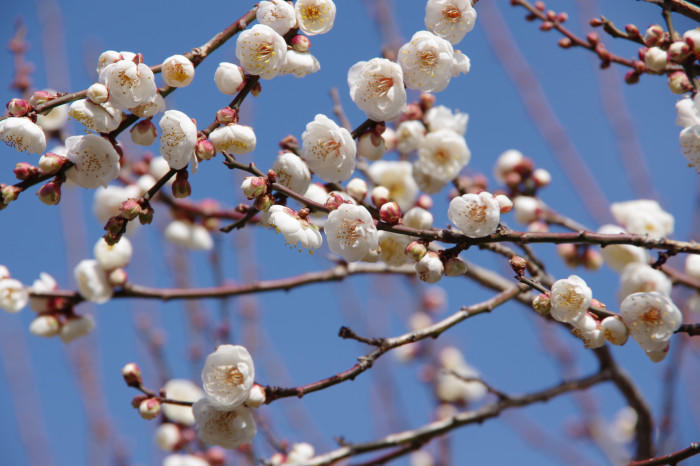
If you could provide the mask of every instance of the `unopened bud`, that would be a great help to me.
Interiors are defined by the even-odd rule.
[[[156,418],[160,414],[161,404],[159,400],[155,398],[148,398],[140,403],[139,408],[139,413],[143,419],[150,420]]]
[[[413,241],[407,245],[405,251],[406,255],[413,259],[415,262],[420,261],[427,252],[427,247],[422,243],[418,241]]]
[[[358,138],[357,149],[357,153],[361,156],[373,161],[381,159],[386,151],[386,146],[384,138],[372,131],[363,134]]]
[[[114,216],[109,218],[104,227],[104,230],[113,235],[120,235],[125,229],[127,221],[126,219],[119,216]]]
[[[558,45],[562,48],[566,49],[571,47],[573,44],[573,42],[567,37],[563,37],[558,41]]]
[[[2,198],[2,204],[8,204],[13,201],[17,199],[22,190],[21,188],[11,185],[0,185],[1,187],[0,191]]]
[[[269,169],[267,173],[267,179],[269,183],[275,183],[277,180],[277,174],[273,169]]]
[[[628,84],[635,84],[640,81],[639,80],[640,75],[636,71],[632,70],[626,72],[625,77],[625,82]]]
[[[286,135],[279,143],[280,148],[286,151],[297,153],[299,150],[299,144],[298,140],[295,136],[291,135]]]
[[[639,30],[637,26],[633,24],[629,24],[625,25],[625,30],[630,36],[635,37],[641,37],[640,31]]]
[[[533,299],[532,304],[533,309],[537,312],[542,315],[547,315],[551,310],[551,299],[549,295],[543,293],[538,295]]]
[[[401,216],[401,210],[398,204],[392,201],[393,202],[387,202],[381,205],[379,212],[380,218],[382,221],[391,224],[395,224],[400,220]]]
[[[229,107],[225,107],[217,111],[216,116],[216,121],[220,124],[224,126],[232,123],[237,123],[238,118],[237,111]]]
[[[450,257],[445,263],[445,275],[450,276],[461,276],[465,274],[468,270],[468,266],[466,262],[458,257]]]
[[[306,36],[300,34],[293,37],[291,41],[291,45],[294,50],[298,52],[308,52],[311,46],[309,38]]]
[[[149,224],[152,222],[154,214],[154,209],[149,205],[145,205],[147,206],[142,206],[142,210],[139,214],[139,221],[142,225]]]
[[[542,31],[547,31],[551,30],[554,26],[552,22],[548,21],[545,21],[540,24],[539,29]]]
[[[390,194],[389,190],[383,186],[376,186],[371,193],[371,199],[373,203],[376,207],[380,207],[389,200]]]
[[[29,330],[33,335],[48,338],[57,335],[60,330],[60,325],[56,317],[50,314],[42,314],[34,319],[29,326]]]
[[[128,363],[122,367],[121,373],[127,385],[131,387],[137,387],[141,386],[142,382],[142,375],[141,371],[139,367],[136,363]]]
[[[266,400],[266,396],[265,389],[261,386],[257,384],[254,384],[251,389],[248,396],[247,400],[245,402],[246,405],[251,408],[256,408],[264,404]]]
[[[691,50],[690,46],[685,42],[681,41],[677,41],[672,43],[669,47],[668,52],[668,56],[670,60],[676,63],[682,63],[690,56]]]
[[[586,36],[586,38],[589,43],[594,46],[598,44],[599,42],[599,36],[597,32],[591,31],[593,32],[589,32]]]
[[[60,202],[61,196],[61,183],[54,180],[47,183],[41,187],[37,193],[40,201],[48,205],[56,205]]]
[[[26,180],[31,178],[35,176],[39,173],[39,169],[36,167],[26,162],[19,162],[13,171],[17,179],[22,180]]]
[[[499,205],[500,209],[500,213],[503,214],[507,213],[511,211],[513,207],[513,203],[509,197],[503,194],[499,194],[495,196],[495,198]]]
[[[138,216],[142,211],[141,206],[138,200],[133,198],[129,198],[120,205],[119,212],[120,216],[128,220],[132,220]]]
[[[26,100],[17,98],[13,98],[8,102],[6,106],[8,111],[10,115],[16,117],[20,117],[26,115],[32,108],[30,104]]]
[[[658,44],[662,40],[664,36],[664,30],[661,26],[657,24],[658,25],[653,25],[648,28],[645,33],[644,39],[645,45],[649,46],[653,46]]]
[[[35,91],[30,98],[29,102],[31,106],[35,108],[51,100],[54,96],[53,94],[47,91]]]
[[[250,92],[254,97],[258,97],[261,92],[261,85],[260,81],[257,81],[252,88]]]
[[[425,92],[422,92],[419,98],[419,103],[424,112],[433,107],[436,99],[434,94],[429,93]]]
[[[274,200],[270,194],[265,194],[256,198],[254,202],[254,207],[258,210],[263,212],[268,210],[273,204]]]
[[[404,108],[401,114],[400,119],[401,121],[412,120],[422,120],[423,116],[423,111],[418,103],[408,103]]]
[[[209,160],[216,155],[216,150],[213,144],[209,139],[204,138],[198,140],[195,146],[195,152],[197,156],[200,160]]]
[[[532,178],[535,182],[538,187],[544,187],[550,184],[551,180],[551,174],[546,169],[540,168],[533,171]]]
[[[211,466],[224,466],[226,463],[228,458],[227,457],[226,450],[218,446],[214,446],[207,449],[205,456],[205,461]]]
[[[130,129],[131,141],[138,145],[149,146],[153,144],[157,137],[157,131],[155,126],[150,119],[146,119],[140,121]]]
[[[87,98],[92,102],[96,104],[101,104],[105,102],[109,99],[109,93],[108,89],[104,84],[100,83],[93,83],[87,90]]]
[[[134,408],[138,408],[143,401],[149,398],[145,395],[138,395],[134,397],[133,396],[131,403],[132,407]]]
[[[590,270],[597,270],[602,266],[603,262],[603,258],[601,253],[597,250],[588,247],[583,255],[582,262],[584,267]]]
[[[259,197],[267,192],[267,180],[263,177],[246,177],[241,184],[241,188],[245,196],[249,199],[253,199]]]
[[[353,178],[347,183],[346,190],[351,197],[360,203],[365,197],[367,193],[368,189],[367,183],[363,179],[359,178]]]
[[[671,91],[675,94],[681,94],[689,92],[693,89],[689,79],[684,71],[675,71],[668,76],[668,86]]]
[[[525,272],[527,268],[527,261],[522,257],[517,255],[513,255],[509,260],[509,264],[514,272],[515,272],[517,276],[524,276]]]
[[[581,259],[578,253],[577,246],[573,244],[566,243],[556,245],[556,250],[559,256],[562,258],[566,265],[573,268],[579,266],[581,263]]]
[[[185,198],[191,195],[191,188],[190,184],[188,180],[188,173],[186,169],[178,170],[176,177],[171,187],[173,196],[176,198]]]
[[[66,162],[67,158],[66,157],[49,152],[48,152],[40,157],[39,164],[39,168],[43,174],[54,174],[59,171]]]
[[[126,271],[122,268],[118,268],[111,271],[108,276],[108,280],[110,284],[114,287],[119,286],[123,286],[127,283],[128,279],[128,275]]]
[[[555,20],[559,23],[563,23],[567,21],[568,19],[568,13],[566,12],[561,12],[557,14]]]
[[[341,205],[348,202],[340,193],[336,192],[330,192],[324,204],[325,207],[331,211],[337,209]]]
[[[433,201],[431,197],[429,195],[425,194],[421,194],[418,198],[416,202],[416,206],[420,207],[426,210],[430,210],[433,206]]]

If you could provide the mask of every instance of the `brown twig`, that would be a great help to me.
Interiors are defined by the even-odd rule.
[[[700,442],[693,442],[688,447],[670,454],[654,458],[630,462],[629,466],[648,466],[671,465],[675,465],[684,460],[700,453]]]

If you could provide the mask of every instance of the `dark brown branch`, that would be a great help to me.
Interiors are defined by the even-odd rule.
[[[675,333],[686,333],[690,336],[695,336],[700,335],[700,323],[689,323],[687,324],[683,324],[677,329]]]
[[[666,455],[654,458],[631,462],[628,466],[646,466],[671,465],[675,465],[684,460],[700,453],[700,442],[692,442],[690,446],[676,452]]]
[[[662,8],[667,8],[671,11],[675,12],[692,19],[696,21],[700,21],[700,7],[686,0],[643,0],[644,2],[651,3],[658,5]]]

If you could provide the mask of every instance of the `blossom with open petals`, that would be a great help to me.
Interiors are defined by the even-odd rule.
[[[475,24],[477,16],[476,10],[472,7],[472,0],[428,0],[426,7],[425,24],[428,29],[437,35],[446,39],[453,44],[460,42],[466,34],[472,30]]]
[[[10,146],[21,152],[27,152],[39,154],[43,153],[46,149],[46,141],[44,133],[40,127],[28,118],[24,117],[10,117],[0,121],[0,139]]]
[[[8,312],[14,313],[19,311],[25,307],[29,299],[28,291],[20,281],[12,278],[0,279],[0,308]]]
[[[193,404],[193,410],[199,437],[205,443],[216,445],[229,449],[233,449],[243,444],[251,442],[257,433],[257,428],[250,409],[242,406],[228,410],[221,410],[211,403],[211,399],[203,398]]]
[[[287,44],[282,36],[269,26],[262,24],[257,24],[251,28],[244,30],[239,35],[236,44],[236,55],[242,67],[247,73],[259,76],[264,79],[269,79],[273,78],[279,74],[284,63],[285,56],[287,49]]]
[[[336,6],[332,0],[297,0],[295,7],[297,22],[300,29],[307,35],[314,35],[326,33],[333,27],[336,11]]]
[[[259,2],[256,14],[256,18],[259,23],[269,26],[279,34],[284,35],[291,29],[296,26],[297,20],[294,6],[291,3],[284,0],[264,0]]]
[[[312,171],[325,181],[336,182],[348,179],[352,174],[355,168],[356,146],[354,139],[348,130],[339,126],[325,115],[317,114],[312,122],[308,123],[302,135],[302,142],[301,155]]]
[[[487,236],[495,232],[498,227],[500,219],[500,205],[493,195],[488,192],[484,191],[478,194],[470,193],[453,198],[450,202],[448,209],[448,216],[452,222],[461,231],[467,236],[475,238]]]
[[[463,136],[453,131],[446,129],[429,132],[421,141],[418,148],[418,159],[417,163],[421,165],[423,170],[430,174],[434,178],[446,183],[453,179],[458,175],[462,168],[466,166],[470,160],[471,153]]]
[[[207,400],[215,409],[224,410],[234,409],[244,403],[254,382],[255,372],[253,361],[249,353],[245,347],[238,345],[227,345],[219,345],[215,351],[207,356],[201,375],[203,387]]]
[[[177,110],[167,110],[159,121],[159,125],[161,129],[160,146],[161,155],[165,158],[172,169],[178,170],[186,167],[191,160],[193,163],[193,170],[196,169],[197,161],[195,154],[195,147],[197,140],[197,130],[196,126],[186,114]]]
[[[109,283],[106,272],[101,268],[96,260],[86,259],[78,263],[74,270],[75,279],[78,284],[78,288],[81,296],[87,300],[93,302],[100,304],[106,302],[112,297],[113,291]]]
[[[587,285],[585,281],[578,276],[574,275],[570,275],[567,279],[560,279],[553,284],[551,290],[551,316],[556,320],[561,322],[574,323],[585,314],[592,300],[592,291]]]
[[[94,103],[88,99],[84,99],[73,102],[70,106],[69,115],[81,123],[88,129],[101,133],[108,133],[113,131],[118,128],[122,120],[122,111],[113,107],[108,101],[101,104]]]
[[[418,31],[412,37],[410,41],[401,46],[398,52],[398,61],[403,71],[404,81],[407,88],[421,90],[427,92],[438,92],[446,88],[452,76],[452,70],[454,58],[453,46],[446,40],[428,31]]]
[[[406,103],[406,93],[404,87],[402,70],[399,65],[387,59],[381,58],[375,58],[368,61],[360,61],[353,65],[348,72],[348,83],[352,100],[373,121],[385,121],[392,120],[398,117]]]
[[[378,245],[378,233],[371,216],[366,207],[344,203],[330,213],[325,226],[325,230],[330,250],[343,257],[346,261],[351,262],[361,260],[372,250],[376,249]]]
[[[228,154],[240,155],[248,153],[255,149],[257,141],[255,133],[252,127],[238,124],[230,124],[216,128],[210,135],[209,139],[214,146],[217,152],[222,152]]]
[[[620,304],[620,312],[623,320],[629,330],[630,334],[645,351],[650,352],[665,350],[672,335],[680,327],[682,320],[682,314],[669,297],[657,291],[635,293],[628,296]]]
[[[92,134],[81,136],[72,136],[67,138],[65,142],[67,157],[74,165],[66,171],[66,176],[74,183],[85,188],[94,189],[100,186],[106,186],[119,175],[120,168],[119,161],[119,155],[110,141],[98,135]]]
[[[186,57],[183,55],[177,54],[171,56],[164,60],[161,72],[164,80],[168,86],[175,87],[184,87],[190,84],[194,78],[195,72],[194,64]]]
[[[157,92],[154,75],[150,68],[146,65],[142,63],[136,63],[132,60],[128,59],[123,59],[106,66],[100,73],[100,82],[106,85],[109,90],[109,101],[116,109],[128,109],[145,103],[153,99]]]

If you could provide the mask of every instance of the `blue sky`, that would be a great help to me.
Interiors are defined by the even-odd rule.
[[[123,384],[118,370],[130,360],[142,365],[147,383],[157,389],[157,371],[135,328],[135,321],[145,314],[165,337],[165,355],[173,377],[198,377],[200,363],[188,361],[188,345],[198,342],[205,354],[215,347],[210,337],[198,337],[189,320],[193,308],[181,302],[116,300],[100,307],[82,305],[77,311],[95,314],[98,326],[93,336],[67,349],[57,340],[40,340],[27,333],[32,311],[0,315],[0,413],[0,444],[8,464],[30,464],[33,445],[22,445],[18,424],[33,431],[39,446],[44,438],[55,465],[112,464],[114,451],[122,449],[133,463],[150,464],[160,460],[151,438],[155,423],[142,420],[128,403],[135,392]],[[563,126],[610,202],[637,197],[626,175],[599,93],[598,72],[617,79],[662,206],[676,215],[675,239],[693,239],[692,222],[697,210],[697,176],[680,155],[674,105],[677,98],[668,91],[664,78],[646,75],[634,87],[622,84],[623,69],[598,70],[595,57],[582,49],[560,50],[556,32],[544,33],[504,2],[495,2]],[[336,337],[341,324],[365,334],[390,336],[406,331],[405,318],[416,309],[416,295],[427,287],[414,280],[358,277],[339,283],[228,301],[233,342],[250,346],[261,384],[296,385],[320,379],[351,366],[368,347]],[[78,0],[38,0],[34,2],[7,2],[0,20],[0,43],[8,44],[16,17],[21,17],[27,28],[35,85],[67,91],[83,89],[93,83],[96,58],[105,49],[140,51],[148,65],[201,44],[240,16],[253,3],[237,1],[121,1],[119,5]],[[516,89],[489,44],[480,18],[475,29],[457,46],[471,58],[472,72],[456,79],[437,98],[437,102],[470,113],[467,141],[473,155],[466,172],[490,175],[496,157],[506,149],[517,148],[553,174],[553,184],[541,193],[545,203],[591,227],[598,227],[563,174],[550,147],[532,122]],[[261,409],[280,436],[291,441],[313,441],[320,452],[334,447],[334,436],[360,442],[431,421],[432,395],[419,380],[420,364],[397,366],[389,354],[373,370],[349,382],[298,400],[286,400]],[[259,144],[253,154],[242,157],[265,169],[272,165],[280,139],[290,133],[298,137],[317,112],[331,115],[330,88],[337,87],[349,120],[356,126],[366,118],[349,98],[346,77],[351,64],[380,55],[382,38],[369,13],[372,2],[339,0],[335,27],[328,34],[312,37],[312,51],[321,63],[321,72],[302,79],[286,76],[262,82],[262,94],[245,102],[241,121],[255,127]],[[91,213],[92,192],[68,191],[60,208],[44,206],[29,191],[1,213],[1,261],[22,281],[29,284],[43,270],[53,275],[63,288],[73,288],[72,267],[90,254],[102,228]],[[536,317],[514,303],[452,329],[439,339],[437,345],[456,344],[492,385],[516,394],[544,388],[559,382],[562,376],[542,341]],[[450,447],[457,464],[560,464],[557,459],[529,445],[514,426],[534,423],[559,442],[572,443],[564,428],[581,413],[569,396],[520,411],[526,419],[511,416],[455,431]],[[286,277],[331,266],[326,247],[312,257],[287,248],[279,235],[256,228],[218,238],[223,276],[239,282]],[[175,286],[170,272],[175,266],[193,285],[208,286],[216,283],[207,253],[183,253],[161,241],[168,210],[159,209],[153,224],[135,235],[135,256],[128,270],[132,281],[153,286]],[[235,42],[229,42],[197,68],[194,84],[169,96],[167,107],[180,109],[205,126],[229,99],[216,91],[212,77],[219,61],[235,61]],[[191,179],[194,199],[215,198],[230,206],[241,202],[240,178],[215,160],[204,163]],[[652,364],[633,341],[612,353],[638,383],[658,417],[665,364]],[[606,267],[597,272],[565,269],[550,245],[535,248],[551,265],[549,271],[558,277],[578,272],[589,283],[598,299],[614,305],[618,278]],[[686,353],[677,393],[678,447],[698,438],[697,420],[688,411],[694,355]],[[658,7],[636,2],[601,2],[602,12],[617,24],[636,23],[641,30],[662,19]],[[448,304],[441,316],[491,295],[463,279],[445,278],[439,283],[449,294]],[[395,22],[404,40],[423,27],[423,0],[394,0]],[[618,393],[606,384],[590,392],[608,421],[624,403]],[[574,352],[581,375],[593,372],[597,363],[578,341],[557,328],[555,335]],[[0,150],[0,182],[11,183],[14,164],[34,158],[2,146]],[[94,440],[84,399],[109,426],[106,444]],[[75,359],[88,359],[95,372],[87,384],[100,395],[83,391],[76,381]],[[2,102],[14,96],[7,87],[12,76],[11,55],[3,49],[0,94]],[[509,274],[502,262],[475,250],[466,252],[464,258]],[[567,8],[572,30],[581,31],[576,2],[551,1],[550,8]],[[436,226],[447,224],[445,191],[435,197]],[[632,44],[605,39],[612,51],[630,58],[637,54]],[[601,463],[604,457],[585,441],[577,443],[588,462]],[[216,319],[220,304],[210,299],[197,305],[211,319]],[[260,434],[254,443],[259,456],[271,453]],[[677,20],[680,32],[692,27],[689,21]],[[128,145],[128,155],[139,157],[139,149]],[[250,324],[252,315],[261,322],[256,331]],[[73,123],[73,133],[84,131]]]

